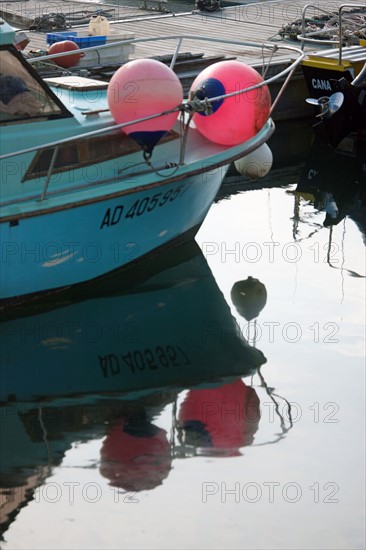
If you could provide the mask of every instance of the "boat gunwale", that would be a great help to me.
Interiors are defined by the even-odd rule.
[[[192,164],[199,164],[200,168],[189,169],[189,165],[182,165],[180,173],[160,179],[160,180],[115,192],[107,193],[103,189],[99,195],[77,201],[74,200],[60,205],[46,207],[42,209],[33,209],[26,212],[17,212],[13,214],[6,215],[0,218],[0,223],[22,220],[27,218],[39,216],[89,205],[148,190],[174,183],[193,176],[230,164],[236,160],[250,153],[265,143],[273,133],[276,128],[272,119],[268,119],[266,123],[263,127],[254,137],[239,145],[227,148],[219,153],[214,154],[214,157],[220,156],[220,160],[202,166],[202,162],[203,158],[210,159],[206,156],[193,162]],[[87,190],[92,186],[97,186],[106,185],[109,183],[116,183],[116,177],[93,184],[88,183],[84,189]],[[39,192],[38,194],[21,200],[22,207],[29,202],[33,202],[37,199],[36,205],[41,204]],[[20,204],[15,200],[7,202],[6,206],[11,208]],[[57,191],[57,195],[69,196],[68,190]],[[49,200],[49,192],[46,199]],[[243,146],[245,146],[245,150],[243,153]]]

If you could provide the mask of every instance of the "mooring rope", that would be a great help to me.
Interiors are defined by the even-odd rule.
[[[337,40],[339,37],[339,14],[333,11],[331,14],[305,19],[306,26],[303,33],[302,24],[302,19],[296,19],[288,23],[284,24],[278,33],[282,38],[297,41],[300,34],[311,35],[312,39],[329,40]],[[366,39],[366,9],[355,8],[342,16],[343,38],[344,42],[349,45],[358,44],[360,39]]]

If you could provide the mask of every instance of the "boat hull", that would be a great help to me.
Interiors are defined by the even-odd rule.
[[[8,300],[36,294],[46,290],[53,290],[95,279],[144,257],[155,250],[192,237],[192,231],[198,231],[217,193],[228,166],[223,166],[218,169],[188,177],[182,180],[169,183],[162,182],[153,187],[125,195],[112,198],[97,199],[93,202],[63,207],[59,209],[19,219],[16,223],[7,221],[1,224],[2,267],[0,277],[1,297]]]
[[[358,46],[344,47],[342,50],[342,63],[339,63],[339,49],[337,48],[309,54],[305,60],[301,63],[303,73],[309,91],[310,97],[318,99],[324,96],[328,96],[337,91],[335,84],[340,78],[344,78],[350,83],[359,74],[363,67],[366,60],[366,49],[364,44]]]

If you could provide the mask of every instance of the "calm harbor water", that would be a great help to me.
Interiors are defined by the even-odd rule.
[[[125,291],[118,277],[88,293],[44,307],[25,308],[1,323],[1,519],[4,550],[21,549],[213,548],[252,549],[363,549],[365,544],[365,316],[365,186],[357,166],[311,146],[310,127],[293,126],[284,130],[279,126],[271,144],[275,159],[274,169],[264,181],[247,184],[231,171],[194,242],[151,262],[136,276],[138,284]],[[333,198],[338,206],[337,224],[330,225],[334,211]],[[332,191],[332,198],[317,189]]]

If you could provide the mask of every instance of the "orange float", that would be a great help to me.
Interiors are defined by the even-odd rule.
[[[49,47],[48,52],[49,55],[54,54],[65,52],[69,52],[75,50],[80,50],[79,46],[74,42],[70,40],[64,40],[66,41],[56,42]],[[84,54],[81,52],[74,55],[62,56],[54,58],[54,62],[58,65],[64,68],[69,68],[77,65]]]

